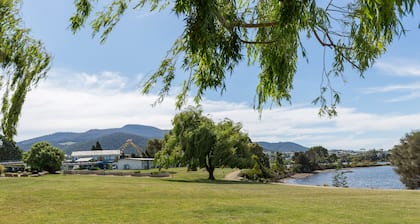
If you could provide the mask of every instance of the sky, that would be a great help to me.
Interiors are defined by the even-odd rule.
[[[175,109],[175,96],[180,87],[180,80],[186,75],[181,71],[177,71],[177,81],[170,95],[160,104],[152,106],[157,97],[154,93],[144,95],[140,94],[141,83],[157,69],[161,60],[183,30],[183,20],[169,11],[151,13],[146,10],[130,10],[121,20],[104,44],[100,44],[99,37],[93,37],[88,25],[74,35],[69,28],[69,19],[74,10],[73,1],[40,0],[34,1],[25,0],[22,4],[22,15],[25,28],[30,28],[32,37],[42,40],[47,50],[54,58],[47,78],[43,80],[28,94],[19,123],[16,140],[19,141],[57,132],[83,132],[88,130],[121,127],[127,124],[138,124],[149,125],[164,129],[170,129],[173,116],[180,111]],[[334,86],[341,94],[341,102],[337,110],[338,116],[331,118],[318,116],[319,105],[310,103],[319,95],[323,63],[323,48],[313,39],[303,41],[308,54],[308,61],[299,60],[297,72],[294,79],[291,103],[285,102],[281,107],[273,106],[264,110],[261,115],[253,109],[255,91],[258,81],[259,66],[248,66],[245,62],[238,65],[233,74],[227,78],[227,87],[223,95],[210,91],[206,92],[201,104],[205,114],[217,122],[227,118],[240,123],[253,141],[283,142],[290,141],[309,147],[321,145],[329,149],[391,149],[406,133],[420,128],[420,30],[418,26],[420,19],[420,14],[405,18],[403,22],[407,30],[406,35],[395,39],[384,55],[361,78],[357,72],[347,66],[343,77],[333,79]]]

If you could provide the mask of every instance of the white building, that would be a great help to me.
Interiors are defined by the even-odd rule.
[[[118,160],[117,165],[117,169],[122,170],[120,169],[129,170],[137,170],[154,168],[154,158],[126,158]]]
[[[115,169],[123,170],[134,170],[147,169],[154,168],[154,158],[120,158],[121,154],[121,150],[91,150],[89,151],[76,151],[72,152],[71,157],[71,161],[65,162],[63,164],[63,169],[68,170],[76,169],[77,168],[88,169],[96,167],[100,167],[102,169],[110,165]]]
[[[117,162],[119,158],[121,153],[120,150],[92,150],[88,151],[76,151],[72,152],[71,157],[72,157],[72,161],[77,162],[98,161]]]

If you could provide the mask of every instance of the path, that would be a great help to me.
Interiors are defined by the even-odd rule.
[[[235,181],[241,181],[243,178],[239,176],[241,172],[241,170],[236,170],[232,172],[227,174],[226,176],[225,174],[224,180]]]

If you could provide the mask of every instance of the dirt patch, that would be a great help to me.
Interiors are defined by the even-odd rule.
[[[241,170],[236,170],[232,172],[227,174],[226,176],[225,174],[224,180],[235,181],[240,181],[244,178],[240,176]]]

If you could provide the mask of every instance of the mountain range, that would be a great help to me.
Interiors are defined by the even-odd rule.
[[[46,141],[54,146],[63,150],[64,152],[69,154],[73,151],[77,151],[90,150],[93,145],[95,145],[96,141],[99,141],[103,149],[118,149],[125,143],[127,139],[132,139],[134,143],[142,148],[145,148],[149,139],[156,138],[161,139],[168,130],[162,130],[154,127],[142,125],[126,125],[120,128],[100,129],[94,129],[79,133],[71,132],[60,132],[48,135],[38,137],[22,141],[17,143],[20,148],[25,151],[29,150],[33,143],[42,141]]]
[[[42,141],[46,141],[56,147],[60,148],[67,154],[71,154],[71,152],[76,151],[91,150],[91,147],[99,141],[103,149],[119,149],[128,139],[132,139],[134,143],[145,150],[148,140],[153,138],[162,139],[164,135],[169,131],[167,130],[163,130],[155,127],[142,125],[129,124],[120,128],[100,129],[94,129],[79,133],[73,132],[60,132],[48,135],[38,137],[22,141],[17,143],[20,148],[25,151],[29,150],[34,143]],[[280,142],[276,143],[262,142],[256,142],[259,144],[267,151],[280,152],[289,152],[304,151],[308,148],[292,142]],[[133,153],[135,152],[134,148],[129,147],[124,151],[127,153]]]

